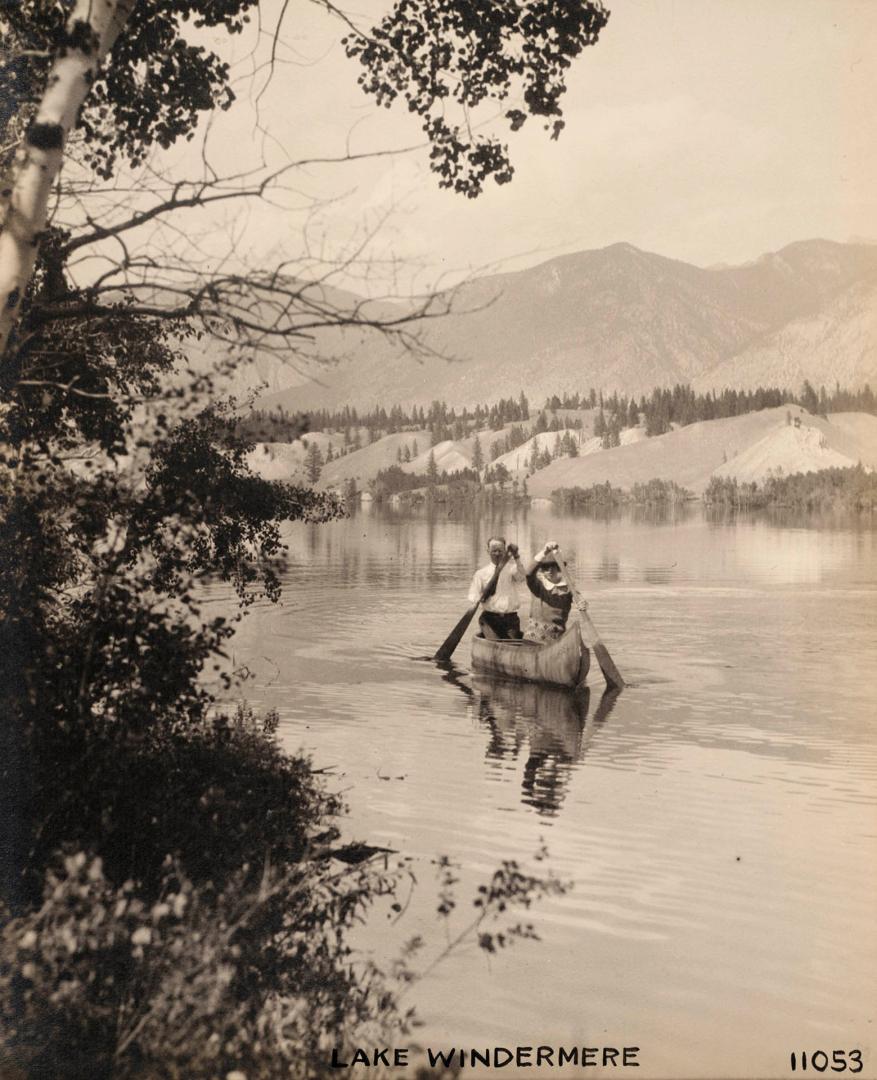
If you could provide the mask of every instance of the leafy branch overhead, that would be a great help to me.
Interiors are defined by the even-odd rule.
[[[408,349],[417,345],[407,326],[442,313],[448,304],[423,301],[404,311],[373,316],[324,304],[315,315],[304,294],[309,285],[324,283],[345,261],[314,274],[305,237],[300,261],[312,267],[303,281],[290,269],[295,259],[237,274],[195,274],[202,254],[174,233],[172,243],[150,249],[146,233],[186,211],[233,199],[267,202],[296,190],[290,176],[310,163],[292,160],[279,169],[263,164],[229,177],[218,176],[207,163],[201,180],[169,180],[151,160],[152,152],[201,136],[205,114],[230,108],[240,87],[229,61],[203,43],[205,29],[239,34],[265,13],[255,0],[25,0],[0,7],[0,132],[2,136],[0,210],[0,348],[23,320],[51,323],[74,317],[93,321],[115,317],[105,299],[126,296],[126,317],[199,319],[203,330],[231,345],[301,352],[313,328],[355,326],[392,336]],[[442,186],[475,198],[490,176],[504,184],[514,175],[507,145],[483,128],[486,105],[498,104],[511,131],[537,116],[555,138],[563,127],[561,104],[569,68],[585,47],[595,43],[609,16],[600,1],[399,0],[372,31],[362,30],[330,0],[314,1],[346,26],[345,53],[361,66],[359,81],[364,91],[385,107],[400,98],[418,118],[429,142],[430,163]],[[31,287],[35,266],[49,235],[71,234],[52,251],[57,270],[51,281],[70,283],[79,266],[78,289],[44,289],[37,300]],[[125,164],[139,170],[127,196],[113,201],[99,180],[112,180]],[[320,159],[323,164],[336,164],[393,151],[375,150]],[[273,33],[275,48],[290,7],[283,3]]]
[[[556,140],[564,126],[560,102],[566,89],[566,72],[585,47],[596,43],[610,13],[596,0],[401,0],[369,35],[353,32],[343,40],[348,56],[359,59],[364,68],[358,80],[364,91],[387,108],[400,96],[422,120],[423,129],[431,144],[431,167],[440,177],[440,185],[474,198],[482,192],[484,181],[492,175],[498,184],[510,182],[513,172],[507,145],[494,137],[473,132],[473,110],[490,100],[511,104],[504,114],[512,131],[520,129],[529,117],[541,117]],[[461,118],[457,123],[447,119],[450,105],[456,106]]]
[[[433,165],[442,185],[475,197],[487,175],[505,183],[513,176],[506,145],[471,132],[469,111],[489,100],[512,104],[504,113],[513,132],[531,116],[544,118],[555,139],[564,125],[560,101],[566,89],[566,72],[585,47],[596,43],[610,13],[596,0],[402,0],[368,33],[357,30],[345,17],[350,33],[342,40],[348,56],[362,62],[359,84],[383,106],[403,97],[411,111],[423,118],[423,127],[433,146]],[[113,44],[110,60],[97,74],[77,120],[85,139],[84,158],[105,179],[114,173],[120,154],[138,166],[154,144],[167,148],[180,138],[192,139],[201,114],[215,108],[228,109],[234,101],[229,64],[208,48],[185,40],[186,24],[197,30],[221,27],[232,35],[244,31],[258,0],[142,0],[132,5],[125,29]],[[36,110],[55,60],[69,48],[83,46],[83,24],[70,22],[72,2],[30,0],[4,6],[4,55],[0,64],[0,129],[23,108]],[[452,101],[464,112],[463,123],[450,123],[442,113]]]
[[[312,166],[337,168],[387,150],[270,161],[258,146],[223,176],[211,165],[207,113],[230,107],[248,78],[203,43],[212,28],[238,34],[270,6],[247,0],[8,0],[0,8],[0,529],[6,542],[0,567],[0,818],[14,826],[0,835],[0,1057],[25,1073],[74,1080],[84,1076],[313,1076],[313,1061],[338,1034],[351,1043],[382,1024],[406,1026],[390,979],[355,955],[349,932],[377,901],[394,897],[395,873],[372,865],[373,845],[338,845],[340,806],[303,756],[288,756],[273,736],[278,719],[223,709],[240,670],[229,648],[236,622],[250,602],[280,595],[286,522],[322,523],[341,511],[335,496],[254,475],[234,402],[222,404],[212,378],[262,350],[294,363],[310,346],[324,363],[352,327],[413,346],[407,326],[440,315],[450,302],[434,294],[405,306],[355,298],[332,284],[360,260],[369,235],[339,253],[315,251],[306,227],[289,227],[324,197],[296,191]],[[386,104],[401,95],[426,126],[441,182],[472,197],[488,175],[511,177],[505,147],[472,133],[470,111],[491,99],[502,102],[511,128],[537,115],[557,134],[566,67],[606,22],[599,3],[401,3],[369,38],[352,29],[346,49],[365,66],[364,87]],[[481,894],[467,926],[488,952],[534,932],[530,926],[494,927],[493,916],[557,890],[506,861]],[[249,253],[241,231],[217,229],[215,210],[248,201],[266,206],[285,230],[277,256]],[[201,155],[192,178],[162,149],[198,136]],[[227,583],[214,608],[202,588],[207,579]],[[465,115],[460,126],[447,121],[442,107],[454,103]],[[267,36],[261,22],[248,35],[258,51]],[[275,44],[290,4],[283,0],[274,31]],[[351,25],[331,0],[314,2]],[[217,341],[229,347],[224,360],[209,353]]]
[[[201,114],[214,108],[228,109],[236,98],[229,84],[229,64],[202,45],[189,43],[182,32],[185,23],[197,30],[221,27],[230,34],[242,33],[258,0],[163,0],[159,2],[134,2],[126,25],[113,46],[110,60],[97,74],[78,117],[78,126],[84,136],[83,158],[104,179],[114,174],[120,154],[136,165],[142,163],[155,143],[166,149],[179,138],[192,138]],[[5,56],[0,66],[0,124],[20,109],[35,109],[42,97],[54,62],[74,46],[88,50],[88,29],[70,17],[76,5],[62,0],[28,0],[16,5],[3,5]]]

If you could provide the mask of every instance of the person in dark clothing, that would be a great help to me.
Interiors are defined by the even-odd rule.
[[[572,603],[572,594],[562,578],[561,570],[556,561],[555,554],[559,545],[550,540],[533,558],[525,569],[525,580],[531,594],[530,616],[524,632],[525,639],[543,642],[556,639],[564,633]]]

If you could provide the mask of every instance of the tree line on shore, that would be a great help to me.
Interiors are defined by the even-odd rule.
[[[767,476],[763,482],[741,481],[734,477],[712,477],[701,499],[707,507],[726,509],[786,509],[800,511],[857,511],[871,512],[877,509],[877,473],[866,470],[861,464],[850,468],[831,468],[812,472],[783,475],[782,471]],[[552,491],[552,499],[562,509],[570,511],[628,504],[669,505],[687,502],[695,497],[690,491],[672,481],[653,479],[644,483],[636,483],[628,490],[615,487],[607,481],[584,487],[562,487]]]
[[[713,508],[748,509],[781,508],[805,511],[820,510],[872,511],[877,509],[877,475],[860,465],[850,468],[833,468],[807,473],[769,475],[762,483],[740,481],[733,477],[712,477],[703,495],[703,504]],[[415,501],[454,501],[478,496],[510,498],[514,501],[528,499],[527,480],[514,477],[500,464],[494,472],[479,473],[471,469],[429,476],[407,473],[397,466],[382,470],[368,490],[379,501],[398,494],[415,494]],[[636,482],[628,490],[614,486],[608,481],[587,486],[559,487],[551,492],[552,501],[565,512],[626,505],[678,505],[694,499],[694,494],[674,481],[654,478],[644,482]],[[349,499],[357,494],[355,485],[344,492]]]
[[[478,496],[519,499],[528,498],[526,477],[519,479],[511,474],[504,464],[488,465],[480,472],[472,467],[451,472],[438,470],[434,456],[431,451],[425,474],[405,472],[398,464],[380,470],[367,487],[368,493],[380,502],[396,495],[413,495],[415,500],[440,501],[467,499]],[[352,500],[358,493],[354,480],[346,480],[342,490],[345,500]]]
[[[662,505],[682,503],[694,498],[692,493],[674,481],[654,478],[644,483],[636,483],[628,490],[615,487],[608,481],[593,484],[587,487],[578,486],[557,488],[552,491],[552,499],[562,510],[571,511],[590,509],[596,507],[619,506],[630,503],[638,505]]]
[[[621,431],[642,425],[647,438],[668,432],[672,425],[684,426],[705,419],[719,419],[789,404],[799,404],[813,414],[824,416],[833,411],[859,411],[877,413],[877,401],[869,385],[853,392],[837,386],[829,396],[823,386],[818,393],[806,379],[797,395],[778,388],[699,394],[681,383],[670,389],[656,388],[649,397],[636,400],[615,394],[605,397],[593,390],[587,395],[551,396],[529,426],[516,420],[497,438],[489,442],[489,467],[479,430],[472,437],[472,467],[480,486],[498,486],[501,494],[512,477],[507,467],[496,459],[533,440],[525,465],[528,477],[560,457],[578,457],[582,425],[581,416],[563,416],[563,410],[580,408],[594,398],[597,410],[593,425],[594,437],[599,437],[605,450],[621,445]],[[378,498],[440,482],[452,490],[467,488],[476,481],[447,473],[437,474],[434,454],[431,449],[423,472],[408,475],[401,467],[380,470],[368,488]],[[410,422],[429,425],[437,416],[441,425],[449,420],[465,434],[472,434],[469,425],[482,421],[489,412],[483,405],[457,415],[442,402],[434,402],[427,413],[415,408],[409,418],[397,405],[391,410],[394,424]],[[360,446],[358,426],[355,443],[345,442],[337,455],[330,444],[325,456],[313,440],[307,447],[304,472],[311,483],[319,481],[323,465]],[[239,425],[238,432],[261,430],[262,434],[281,435],[285,424],[301,424],[303,418],[257,412]],[[523,393],[518,401],[511,399],[499,403],[494,417],[526,415],[527,402]],[[379,424],[387,414],[382,408],[361,416],[347,407],[333,418]],[[417,438],[397,446],[396,465],[407,464],[419,456]],[[366,427],[370,442],[388,433],[379,427]],[[343,490],[348,499],[357,494],[354,482],[346,481]],[[533,436],[554,432],[556,440],[535,440]],[[323,413],[315,416],[318,423],[326,423],[331,414]],[[344,428],[346,439],[352,429]]]
[[[704,493],[703,502],[711,507],[742,509],[779,508],[807,511],[843,510],[860,511],[874,511],[877,507],[877,474],[866,470],[861,464],[850,468],[831,468],[812,472],[783,475],[781,471],[767,477],[762,483],[738,481],[735,477],[712,477]]]
[[[341,435],[338,454],[348,453],[387,435],[409,431],[428,431],[430,447],[447,440],[459,441],[483,432],[491,461],[522,444],[537,434],[566,429],[582,430],[581,416],[565,416],[563,412],[596,409],[592,434],[601,438],[606,448],[618,445],[621,431],[642,424],[647,437],[667,433],[672,425],[685,426],[699,421],[726,418],[785,405],[799,405],[814,415],[852,411],[877,414],[877,398],[868,384],[856,389],[815,387],[806,379],[798,391],[776,387],[699,393],[686,384],[654,388],[650,394],[637,397],[591,389],[585,393],[550,395],[540,410],[533,411],[523,390],[518,398],[501,399],[495,404],[456,409],[443,401],[433,401],[429,407],[415,406],[407,410],[398,405],[361,410],[348,405],[336,410],[319,409],[306,414],[307,430]],[[254,441],[275,442],[293,441],[302,434],[303,416],[282,409],[254,410],[239,420],[238,433]],[[513,426],[499,438],[490,441],[487,431],[499,432],[508,425]]]

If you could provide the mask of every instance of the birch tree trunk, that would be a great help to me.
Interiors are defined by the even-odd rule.
[[[100,65],[110,51],[133,11],[136,0],[77,0],[67,24],[68,42],[55,56],[40,105],[0,195],[5,205],[0,240],[0,356],[3,352],[20,311],[20,306],[34,269],[40,238],[46,226],[49,198],[62,164],[66,141],[95,79]]]

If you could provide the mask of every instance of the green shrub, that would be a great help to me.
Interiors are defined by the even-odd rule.
[[[57,1078],[156,1077],[203,1080],[238,1070],[248,1076],[309,1077],[328,1069],[330,1044],[345,1044],[344,1032],[359,1032],[377,1016],[393,1017],[395,1000],[375,971],[351,965],[343,931],[365,911],[379,884],[374,874],[321,860],[278,874],[263,864],[258,886],[248,885],[248,868],[231,877],[222,891],[194,884],[168,859],[159,889],[144,891],[131,881],[115,885],[107,879],[101,860],[79,851],[48,872],[42,907],[7,923],[2,936],[3,965],[0,969],[0,1016],[5,1036],[5,1064],[27,1075]]]

